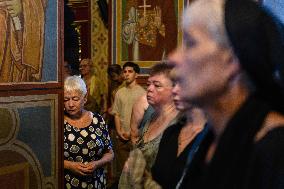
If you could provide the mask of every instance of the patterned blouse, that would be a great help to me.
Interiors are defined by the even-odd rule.
[[[104,154],[107,150],[112,149],[112,145],[110,139],[107,126],[103,118],[98,114],[92,114],[93,119],[90,125],[86,127],[82,128],[78,128],[70,124],[64,119],[64,160],[86,163],[98,160],[102,158]],[[76,188],[85,188],[89,189],[93,188],[100,189],[106,188],[106,180],[104,172],[104,168],[99,168],[94,171],[93,176],[79,176],[74,174],[70,171],[66,169],[64,171],[64,181],[65,188],[69,189]]]
[[[157,136],[153,139],[147,142],[144,141],[144,136],[147,131],[148,131],[150,124],[152,118],[146,122],[143,128],[140,128],[141,131],[139,131],[141,134],[136,145],[136,147],[140,149],[143,153],[144,157],[146,161],[146,168],[149,172],[150,171],[155,162],[159,147],[160,142],[164,131],[162,132]],[[172,125],[177,122],[178,119],[180,115],[178,115],[172,120],[171,120],[167,127]],[[153,114],[152,116],[154,116]]]

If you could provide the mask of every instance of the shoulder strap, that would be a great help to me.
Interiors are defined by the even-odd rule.
[[[154,112],[154,108],[149,105],[145,112],[141,122],[138,128],[138,129],[143,128],[148,120],[150,120]]]

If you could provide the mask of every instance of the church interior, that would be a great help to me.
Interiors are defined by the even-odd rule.
[[[0,62],[0,183],[0,188],[9,189],[48,189],[73,188],[77,183],[73,180],[66,186],[65,164],[66,156],[65,151],[67,147],[64,141],[71,139],[63,135],[66,131],[65,120],[66,101],[64,84],[65,79],[74,76],[83,78],[89,95],[86,99],[85,110],[95,112],[103,118],[108,129],[110,140],[115,137],[116,124],[112,106],[115,101],[115,92],[125,85],[118,78],[120,74],[110,71],[111,66],[116,65],[125,72],[124,63],[133,62],[140,67],[135,80],[145,92],[150,85],[148,80],[151,67],[162,62],[167,62],[168,55],[178,47],[183,45],[184,34],[180,27],[182,23],[181,18],[186,7],[196,0],[84,0],[15,0],[16,4],[6,10],[10,0],[0,0]],[[102,169],[106,178],[104,185],[88,186],[88,188],[104,188],[114,189],[118,187],[116,149],[114,149],[114,160],[103,164]],[[284,4],[282,0],[259,0],[258,3],[269,8],[284,24]],[[75,188],[87,188],[82,181],[81,186]]]

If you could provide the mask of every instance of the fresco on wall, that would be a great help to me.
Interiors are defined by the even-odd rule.
[[[182,33],[179,27],[181,14],[185,5],[189,1],[183,0],[159,0],[155,1],[143,0],[128,0],[116,1],[112,0],[112,22],[111,39],[112,43],[111,50],[111,60],[113,64],[118,64],[122,65],[128,61],[132,61],[138,64],[141,69],[141,74],[149,74],[149,68],[158,62],[167,59],[168,54],[178,46],[182,41]]]
[[[146,60],[154,61],[158,61],[164,59],[166,55],[171,51],[176,48],[177,44],[177,15],[178,13],[175,7],[177,7],[177,1],[171,0],[160,0],[156,1],[138,0],[122,0],[122,32],[121,30],[122,37],[122,45],[127,47],[122,49],[122,58],[125,62],[126,60],[137,61],[148,61]]]
[[[159,61],[164,60],[171,51],[175,49],[182,40],[182,35],[179,31],[180,16],[183,10],[184,4],[187,1],[181,0],[159,0],[155,1],[145,0],[124,0],[120,1],[113,1],[112,20],[112,63],[115,63],[123,65],[126,61],[133,61],[139,64],[142,69],[142,74],[144,68],[149,68]]]
[[[0,5],[0,84],[31,82],[38,82],[57,81],[57,11],[57,0],[1,0]]]
[[[57,130],[58,126],[57,118],[58,112],[58,97],[54,94],[49,94],[47,95],[30,95],[23,97],[16,96],[12,97],[0,97],[0,115],[1,119],[0,130],[0,155],[1,159],[0,166],[0,185],[4,187],[24,189],[58,188],[58,138]]]

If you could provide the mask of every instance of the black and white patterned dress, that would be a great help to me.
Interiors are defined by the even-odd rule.
[[[98,114],[94,113],[92,122],[89,126],[82,128],[78,128],[70,124],[64,119],[64,160],[86,163],[97,160],[101,159],[103,155],[107,150],[112,149],[112,146],[106,123],[102,117]],[[106,188],[106,180],[104,172],[104,168],[99,168],[94,171],[93,176],[79,176],[74,174],[70,171],[66,169],[64,171],[65,188],[69,189],[76,188],[85,188],[89,189],[93,188],[100,189]]]

